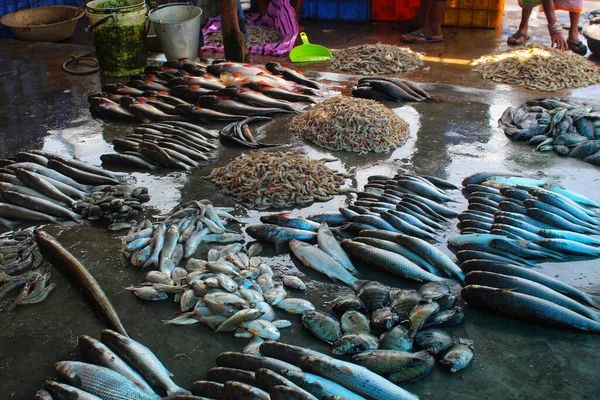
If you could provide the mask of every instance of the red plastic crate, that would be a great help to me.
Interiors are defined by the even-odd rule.
[[[404,21],[409,20],[415,17],[419,9],[421,0],[372,0],[371,7],[371,19],[375,21]]]

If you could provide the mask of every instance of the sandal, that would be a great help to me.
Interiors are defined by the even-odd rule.
[[[516,45],[522,45],[526,42],[530,40],[530,36],[522,34],[521,32],[517,32],[507,38],[507,44],[515,46]]]
[[[567,43],[570,50],[579,55],[580,55],[584,56],[587,52],[588,48],[587,47],[584,43],[580,41],[578,42],[568,41]]]
[[[407,36],[409,35],[422,38],[423,39],[407,39],[404,37],[400,38],[403,43],[414,44],[426,43],[443,42],[443,38],[433,38],[430,36],[422,32],[416,31],[408,34]]]

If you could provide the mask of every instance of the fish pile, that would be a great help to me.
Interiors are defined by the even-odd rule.
[[[233,332],[234,337],[251,339],[243,352],[253,352],[256,347],[265,340],[278,340],[280,336],[280,329],[290,327],[293,322],[283,319],[278,319],[275,310],[279,309],[291,314],[301,314],[315,309],[312,303],[301,298],[288,297],[288,289],[303,291],[307,287],[298,277],[289,275],[276,276],[270,266],[258,256],[261,250],[260,244],[256,243],[244,252],[242,244],[234,243],[220,248],[211,248],[208,253],[206,259],[189,258],[184,268],[176,268],[170,277],[163,272],[153,271],[146,275],[145,282],[140,288],[128,288],[144,300],[165,300],[170,292],[175,294],[175,300],[179,303],[181,314],[173,319],[163,322],[171,325],[184,326],[202,323],[216,332]]]
[[[134,218],[142,209],[142,204],[149,201],[148,189],[144,187],[137,187],[126,185],[103,185],[92,188],[87,198],[81,201],[77,201],[73,205],[74,210],[84,218],[90,220],[100,220],[105,223],[109,224],[109,230],[117,230],[117,224],[123,229],[122,224]]]
[[[228,242],[243,241],[243,235],[232,233],[225,227],[227,220],[238,220],[229,213],[232,209],[215,208],[209,200],[201,200],[199,201],[192,201],[177,206],[168,213],[159,217],[161,221],[155,225],[147,219],[132,228],[122,240],[122,251],[133,265],[140,268],[154,267],[159,269],[168,279],[172,279],[172,274],[183,258],[188,258],[192,257],[201,243],[216,242],[224,243]]]
[[[581,159],[592,164],[600,166],[600,104],[596,103],[575,101],[567,98],[550,97],[528,101],[517,108],[513,107],[507,108],[499,120],[499,126],[512,141],[522,141],[527,140],[530,145],[536,146],[537,151],[553,151],[560,155]]]
[[[467,210],[458,216],[461,235],[447,242],[457,250],[456,257],[462,262],[473,259],[488,259],[527,266],[540,262],[557,261],[568,261],[574,256],[600,257],[600,241],[592,236],[600,234],[600,215],[592,208],[600,208],[600,204],[586,197],[557,185],[549,184],[542,180],[491,173],[479,173],[466,178],[463,183],[468,194],[469,205]]]
[[[19,292],[9,304],[2,308],[2,311],[10,311],[19,305],[34,304],[44,301],[57,284],[48,284],[50,273],[42,270],[43,257],[40,252],[32,230],[7,231],[0,236],[0,300],[15,289],[21,288]]]
[[[374,45],[370,44],[348,47],[334,52],[334,57],[331,63],[333,70],[340,70],[365,75],[375,75],[384,74],[403,73],[411,71],[422,65],[423,54],[414,52],[409,48],[383,44],[378,43]]]
[[[418,102],[432,98],[429,94],[412,82],[395,78],[386,78],[374,76],[372,77],[365,77],[358,80],[358,86],[352,89],[352,95],[356,97],[376,100],[381,102],[386,101],[391,101],[403,103],[405,101]]]
[[[78,343],[81,354],[86,362],[76,361],[60,361],[55,364],[55,368],[62,383],[52,380],[46,381],[43,389],[36,392],[36,399],[75,399],[96,400],[100,399],[115,400],[143,400],[160,399],[162,394],[170,396],[189,395],[189,391],[178,386],[172,379],[172,375],[149,348],[138,342],[117,332],[108,329],[101,332],[101,341],[87,335],[83,335],[78,338]]]
[[[210,156],[218,146],[211,141],[218,135],[194,124],[178,121],[170,121],[168,122],[143,124],[133,129],[133,133],[123,137],[115,138],[112,143],[116,153],[103,154],[100,158],[103,165],[118,166],[124,166],[139,169],[157,170],[163,168],[172,168],[190,171],[199,167],[201,162],[210,161]]]
[[[299,154],[278,152],[254,152],[249,155],[242,155],[223,167],[213,169],[209,175],[202,178],[210,180],[221,188],[222,193],[234,196],[235,201],[250,209],[264,210],[271,208],[286,208],[298,205],[306,205],[316,201],[329,201],[333,195],[342,194],[345,190],[340,188],[343,180],[354,175],[337,172],[325,166],[324,162],[311,159],[307,156]]]
[[[386,153],[401,146],[407,141],[409,134],[409,124],[382,104],[372,100],[342,96],[338,96],[326,100],[300,115],[294,117],[290,125],[290,129],[303,138],[328,149],[349,151],[361,153],[375,152],[380,153]]]
[[[118,185],[122,183],[119,176],[102,168],[50,152],[38,150],[14,154],[14,160],[3,160],[2,164],[3,168],[0,177],[0,223],[12,231],[19,223],[57,223],[61,221],[72,220],[79,223],[83,222],[81,216],[71,210],[77,201],[85,199],[92,188],[99,185]]]
[[[216,359],[216,367],[208,371],[206,380],[194,382],[191,389],[192,394],[206,398],[223,399],[298,400],[333,400],[337,399],[358,400],[370,399],[375,400],[418,400],[417,396],[364,367],[350,362],[338,360],[316,351],[301,347],[272,341],[265,341],[258,349],[261,355],[255,355],[232,352],[221,353]]]
[[[478,173],[463,179],[464,190],[470,194],[468,210],[459,215],[461,235],[448,241],[449,245],[458,250],[456,256],[460,261],[467,285],[462,292],[463,299],[471,305],[488,309],[509,316],[545,324],[562,326],[600,333],[600,312],[589,308],[600,308],[597,297],[587,294],[558,280],[532,270],[536,263],[569,261],[575,256],[600,257],[600,240],[593,236],[600,234],[600,216],[592,208],[600,208],[599,204],[588,198],[567,189],[540,180],[492,173]]]
[[[436,240],[435,233],[444,229],[443,223],[448,222],[449,218],[457,216],[458,212],[440,203],[452,199],[440,189],[457,188],[452,183],[433,177],[420,177],[412,175],[399,175],[393,178],[378,176],[371,176],[364,192],[358,192],[359,199],[347,208],[340,208],[339,213],[314,214],[305,219],[275,214],[261,217],[262,225],[253,225],[246,228],[246,232],[255,239],[277,243],[287,243],[296,257],[309,267],[356,290],[361,282],[354,276],[356,272],[348,256],[393,275],[417,281],[439,281],[447,277],[462,281],[464,276],[456,264],[444,253],[428,242]],[[356,234],[360,235],[350,240],[343,240],[340,247],[334,236],[347,237]],[[318,242],[318,248],[303,242]]]
[[[260,45],[271,43],[277,43],[281,42],[282,38],[281,34],[278,29],[263,26],[253,25],[249,25],[246,27],[248,35],[248,40],[246,43],[247,46]],[[223,46],[223,39],[222,30],[212,32],[205,40],[206,45]]]
[[[465,315],[457,304],[460,288],[456,294],[447,283],[441,281],[426,283],[417,290],[410,290],[390,288],[374,280],[363,284],[356,294],[350,294],[333,300],[333,314],[317,311],[307,311],[302,316],[303,325],[317,338],[331,344],[333,355],[353,355],[352,361],[388,378],[394,383],[401,384],[416,381],[431,372],[435,363],[435,357],[439,357],[440,364],[451,372],[455,372],[466,367],[473,357],[473,342],[467,339],[454,337],[441,328],[463,323]],[[455,351],[465,355],[460,363],[453,355]]]
[[[318,83],[306,77],[302,73],[272,62],[262,66],[216,60],[210,65],[185,59],[164,62],[164,65],[147,66],[143,74],[133,75],[126,84],[119,83],[103,85],[101,92],[93,94],[88,97],[92,112],[101,118],[108,119],[117,119],[133,122],[158,121],[197,121],[205,123],[223,121],[236,121],[252,116],[294,112],[299,112],[290,102],[316,102]]]
[[[219,135],[221,140],[227,142],[232,142],[246,147],[255,148],[273,147],[280,146],[279,144],[270,144],[256,141],[247,125],[252,122],[271,121],[272,119],[268,117],[259,117],[252,117],[244,120],[231,123],[220,130]]]
[[[511,51],[498,53],[481,57],[472,62],[472,71],[481,73],[483,79],[490,79],[498,83],[505,83],[523,86],[529,89],[545,91],[554,91],[562,89],[590,86],[600,83],[600,68],[594,63],[585,58],[568,51],[564,51],[537,44],[531,44]]]

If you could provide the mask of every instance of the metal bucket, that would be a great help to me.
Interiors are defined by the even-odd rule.
[[[200,43],[200,18],[203,11],[198,7],[185,4],[167,4],[149,12],[148,16],[160,41],[164,53],[167,60],[175,60],[186,58],[193,60],[197,60]]]
[[[86,4],[86,14],[91,25],[86,29],[92,32],[98,61],[101,72],[105,75],[114,77],[127,76],[142,72],[146,65],[147,50],[146,39],[146,17],[147,9],[144,0],[95,0]]]

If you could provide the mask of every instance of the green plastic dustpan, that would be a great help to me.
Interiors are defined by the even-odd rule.
[[[291,62],[299,63],[302,62],[312,62],[329,61],[333,58],[332,54],[329,49],[325,47],[320,45],[310,44],[307,36],[305,32],[301,32],[300,37],[303,43],[303,44],[292,49],[289,55]]]

